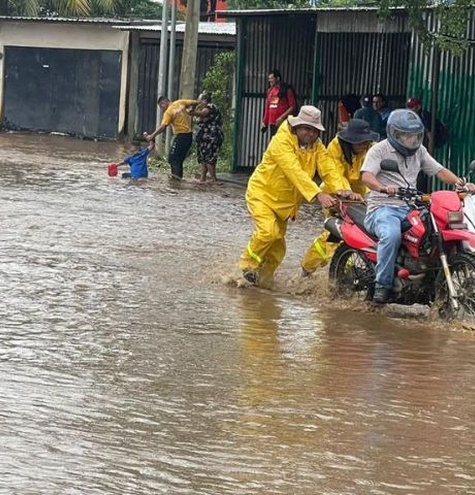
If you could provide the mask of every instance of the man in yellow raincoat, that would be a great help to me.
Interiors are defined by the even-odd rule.
[[[379,140],[379,134],[371,131],[368,123],[361,119],[351,119],[348,124],[347,128],[339,132],[337,136],[329,143],[327,150],[337,169],[343,181],[343,188],[352,190],[360,199],[369,191],[360,179],[360,170],[367,152],[372,143]],[[313,242],[305,254],[301,264],[303,276],[307,276],[314,272],[319,266],[323,266],[328,263],[337,247],[338,243],[327,243],[329,232],[324,230]],[[323,192],[331,194],[332,184],[327,185],[325,180],[320,186]]]
[[[313,106],[302,106],[297,117],[289,116],[286,122],[281,125],[269,144],[260,163],[249,180],[246,195],[247,205],[255,224],[255,229],[240,259],[239,266],[245,279],[253,285],[269,286],[275,271],[284,258],[286,248],[285,237],[288,219],[295,219],[299,206],[303,200],[310,202],[318,200],[324,208],[329,208],[333,203],[333,198],[322,190],[313,180],[316,173],[328,184],[327,191],[347,196],[352,194],[350,190],[344,191],[345,187],[342,175],[338,173],[323,144],[319,138],[320,131],[325,131],[321,121],[321,111]]]

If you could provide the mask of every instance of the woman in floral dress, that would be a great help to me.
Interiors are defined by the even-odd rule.
[[[217,106],[213,103],[211,94],[207,92],[203,92],[198,98],[199,103],[193,112],[198,118],[196,141],[198,154],[198,162],[201,166],[201,174],[199,180],[200,184],[205,184],[209,173],[211,183],[217,183],[216,170],[216,166],[220,148],[223,142],[222,119],[221,114]]]

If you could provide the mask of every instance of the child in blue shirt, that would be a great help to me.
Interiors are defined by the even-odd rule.
[[[130,154],[124,158],[121,162],[116,165],[119,167],[125,165],[129,165],[130,169],[130,173],[122,173],[122,178],[130,178],[135,180],[141,178],[148,178],[148,171],[147,160],[150,153],[154,147],[154,142],[153,140],[147,143],[147,147],[140,149],[140,142],[133,141],[129,147],[128,146]]]

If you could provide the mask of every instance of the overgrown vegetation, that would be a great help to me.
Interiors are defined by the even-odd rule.
[[[208,71],[203,80],[203,89],[211,93],[214,102],[222,113],[223,122],[224,142],[220,152],[220,159],[217,167],[222,171],[229,171],[231,166],[233,138],[233,125],[234,121],[233,108],[233,84],[234,78],[235,56],[234,52],[221,52],[215,56],[213,65]]]
[[[381,0],[372,2],[372,3],[378,6],[383,17],[390,16],[390,8],[403,7],[408,11],[410,25],[418,35],[428,50],[432,45],[440,49],[449,51],[456,55],[460,55],[469,46],[470,42],[467,31],[470,12],[475,5],[473,0],[438,0],[434,1],[418,0]],[[437,24],[433,31],[427,27],[425,20],[426,13],[429,6],[435,17]]]
[[[140,19],[156,19],[161,17],[162,6],[150,0],[0,0],[0,15],[7,15],[16,16],[20,15],[29,16],[98,16],[121,17]]]

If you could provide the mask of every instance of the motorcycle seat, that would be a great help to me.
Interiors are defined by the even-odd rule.
[[[366,232],[368,236],[377,241],[378,241],[378,238],[366,230],[364,224],[364,220],[366,215],[367,209],[365,204],[353,204],[348,207],[347,212],[351,219],[361,228]],[[407,218],[401,222],[401,232],[405,232],[411,228],[411,224]]]
[[[348,208],[347,212],[351,219],[372,239],[376,241],[379,239],[372,234],[367,231],[364,225],[364,221],[366,214],[367,209],[365,204],[361,203],[356,204],[351,204]]]

